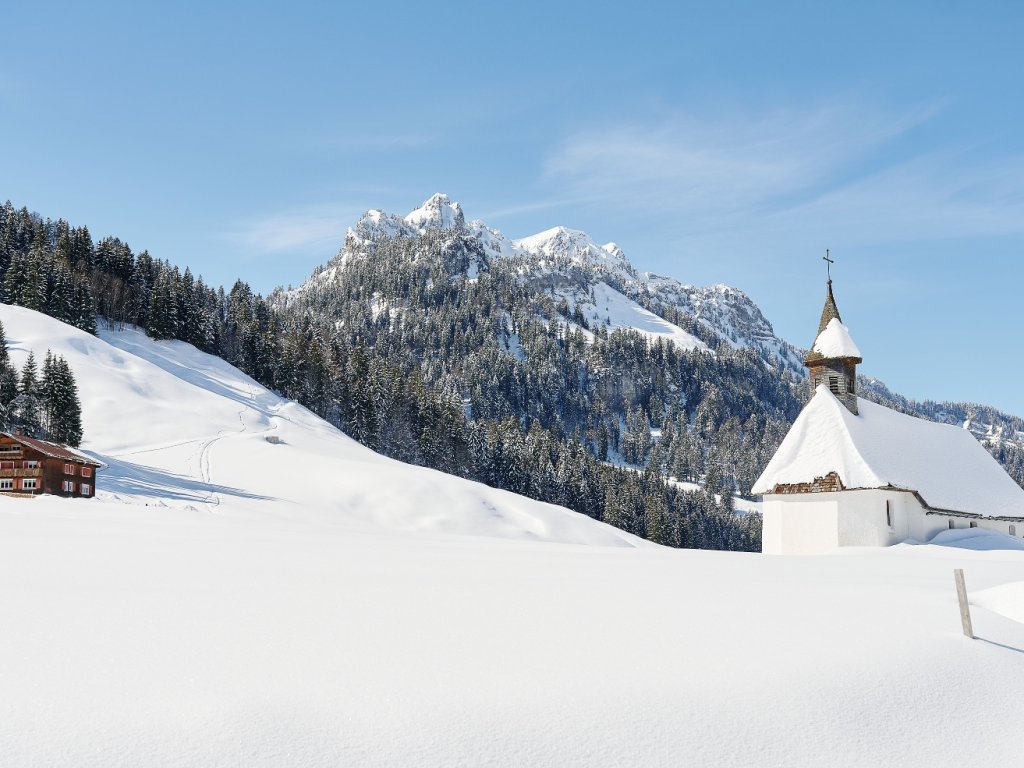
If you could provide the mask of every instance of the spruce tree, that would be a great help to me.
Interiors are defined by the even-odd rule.
[[[42,414],[40,412],[38,370],[35,362],[34,353],[30,352],[22,369],[18,393],[11,406],[11,417],[12,427],[21,431],[26,435],[35,437],[40,435]]]
[[[3,291],[3,299],[5,303],[21,305],[26,287],[29,281],[28,266],[26,255],[19,251],[15,251],[5,272]]]
[[[52,357],[48,351],[47,362],[44,366],[43,395],[42,399],[49,439],[75,447],[80,445],[83,433],[81,414],[81,406],[76,382],[70,367],[65,358],[61,356]]]
[[[2,323],[0,323],[0,429],[6,430],[12,428],[10,408],[12,403],[18,396],[18,378],[17,373],[10,361],[5,334]]]
[[[162,267],[152,291],[149,310],[149,323],[146,330],[153,339],[173,339],[177,337],[179,330],[178,304],[175,287],[172,281],[171,272],[168,268]]]
[[[97,330],[95,305],[91,289],[88,282],[80,279],[74,289],[73,307],[74,325],[80,329],[95,335]]]

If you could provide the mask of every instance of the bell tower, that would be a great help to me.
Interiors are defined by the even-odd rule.
[[[833,293],[832,280],[829,275],[826,297],[819,324],[818,333],[803,364],[809,369],[811,397],[822,384],[854,414],[858,415],[856,388],[856,365],[862,362],[861,354],[842,321]],[[832,261],[826,254],[830,268]]]

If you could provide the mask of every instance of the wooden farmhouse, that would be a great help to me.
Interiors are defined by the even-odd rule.
[[[763,497],[762,552],[776,554],[814,554],[846,546],[885,546],[908,540],[926,541],[943,531],[960,528],[979,528],[1019,538],[1024,535],[1024,492],[967,429],[909,416],[856,396],[856,368],[863,358],[839,315],[830,280],[816,338],[806,359],[811,397],[752,490]]]
[[[0,493],[5,495],[32,496],[45,493],[58,496],[89,498],[94,496],[96,473],[101,464],[67,446],[15,434],[0,433]]]

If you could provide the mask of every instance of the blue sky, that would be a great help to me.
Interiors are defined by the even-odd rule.
[[[862,369],[910,397],[985,401],[1023,415],[1019,285],[1024,275],[1024,101],[1020,100],[1024,13],[1013,3],[634,3],[608,8],[592,3],[206,3],[150,3],[18,4],[5,8],[0,53],[0,198],[89,227],[95,237],[110,233],[224,284],[241,275],[260,291],[299,281],[337,250],[347,226],[369,207],[405,213],[439,190],[462,202],[467,214],[518,238],[562,223],[621,246],[636,266],[699,284],[726,282],[749,292],[783,336],[803,346],[811,342],[824,291],[822,253],[831,247],[839,305],[866,359]]]

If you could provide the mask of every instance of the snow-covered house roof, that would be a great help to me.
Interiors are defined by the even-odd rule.
[[[861,358],[862,356],[859,349],[853,340],[846,326],[837,318],[831,318],[824,329],[819,334],[812,346],[812,353],[816,353],[825,359],[846,358]]]
[[[1024,517],[1024,490],[1013,481],[970,432],[959,427],[931,422],[901,413],[859,398],[859,416],[852,413],[824,386],[819,386],[809,404],[804,408],[752,490],[758,494],[770,494],[780,485],[810,483],[835,471],[844,489],[893,488],[915,492],[928,508],[991,517]]]
[[[27,447],[35,450],[48,457],[86,464],[97,467],[103,467],[102,463],[66,445],[34,438],[19,434],[4,432],[0,432],[0,437],[7,437]]]

